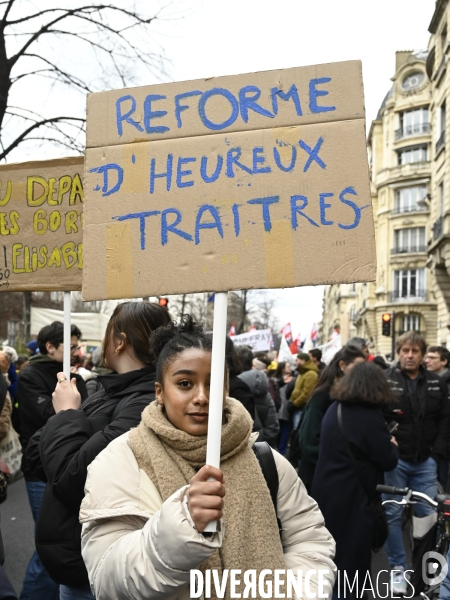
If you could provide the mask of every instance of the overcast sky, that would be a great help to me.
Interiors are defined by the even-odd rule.
[[[178,0],[172,12],[184,14],[183,18],[167,20],[156,25],[157,40],[171,62],[166,80],[182,80],[356,59],[362,60],[368,125],[374,117],[391,84],[390,79],[394,74],[396,50],[427,49],[429,37],[428,28],[435,4],[434,0],[378,0],[371,2],[364,0],[323,0],[319,1],[289,0]],[[313,322],[320,321],[323,287],[299,288],[274,292],[277,297],[277,311],[281,325],[290,319],[295,333],[309,334]],[[59,156],[55,148],[38,152],[39,156],[17,152],[13,158],[17,161]],[[54,95],[46,94],[43,87],[32,91],[34,102],[44,101],[49,104],[58,102]],[[318,262],[319,257],[311,255],[306,242],[303,254],[295,259],[301,262]],[[153,77],[140,76],[142,85],[156,82]],[[82,64],[83,55],[73,58]],[[77,105],[82,110],[83,103],[79,99]],[[152,3],[146,0],[147,7]]]
[[[429,39],[428,26],[434,10],[435,0],[379,0],[372,2],[361,0],[324,0],[314,2],[301,0],[278,0],[272,3],[265,0],[204,0],[190,16],[176,24],[180,37],[172,37],[169,31],[161,40],[172,62],[172,77],[181,80],[356,59],[362,60],[368,126],[375,117],[382,101],[391,85],[390,78],[394,75],[396,50],[427,49]],[[277,301],[277,314],[281,325],[290,320],[295,334],[309,335],[313,323],[321,320],[323,286],[274,291]],[[319,262],[323,257],[311,255],[305,243],[304,253],[296,259],[301,262]]]

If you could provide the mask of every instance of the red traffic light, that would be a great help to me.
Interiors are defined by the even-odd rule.
[[[382,314],[382,335],[385,336],[391,336],[391,327],[392,315],[389,313],[386,313]]]
[[[160,297],[158,301],[159,305],[164,307],[167,308],[168,308],[169,300],[168,298]]]

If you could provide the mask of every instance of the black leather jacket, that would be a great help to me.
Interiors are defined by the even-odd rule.
[[[447,386],[443,380],[436,374],[421,367],[417,380],[417,393],[418,405],[415,409],[415,402],[411,393],[407,374],[398,365],[386,371],[387,378],[398,401],[394,405],[383,411],[387,422],[395,421],[400,424],[394,434],[399,446],[400,458],[407,461],[423,461],[430,457],[437,458],[447,458],[448,444],[450,433],[450,404]]]

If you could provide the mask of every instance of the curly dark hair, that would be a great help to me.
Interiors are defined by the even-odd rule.
[[[157,357],[156,370],[156,381],[162,385],[164,374],[168,366],[185,350],[192,348],[205,349],[203,350],[212,351],[212,336],[204,331],[203,324],[195,322],[193,318],[189,315],[183,315],[179,324],[172,322],[166,326],[160,327],[154,331],[150,339],[150,349],[153,355]]]

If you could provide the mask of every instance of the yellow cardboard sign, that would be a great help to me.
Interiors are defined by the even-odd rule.
[[[92,94],[88,98],[87,117],[86,186],[83,293],[84,300],[239,289],[290,287],[300,285],[374,280],[375,274],[375,246],[365,138],[363,87],[360,61],[339,63]]]
[[[84,156],[61,159],[2,165],[0,169],[0,291],[68,291],[81,289],[83,261],[82,253],[83,207],[84,196],[83,183]]]

